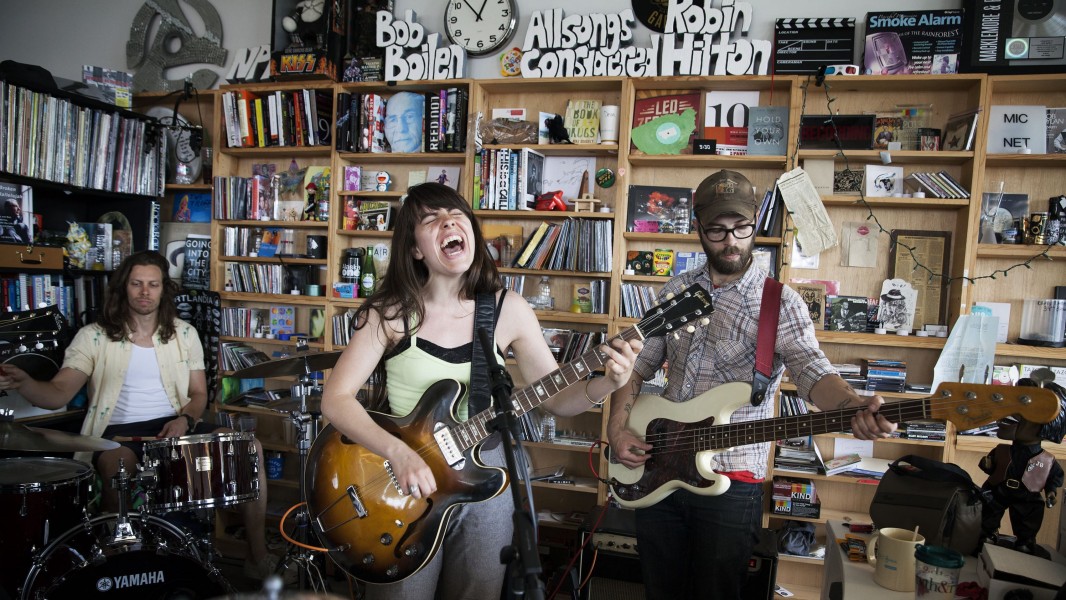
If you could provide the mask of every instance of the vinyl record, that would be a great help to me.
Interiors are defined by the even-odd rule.
[[[670,114],[657,117],[633,129],[631,133],[633,144],[644,153],[651,155],[678,154],[689,145],[690,138],[695,130],[695,111],[690,108],[685,110],[679,115]]]
[[[1066,36],[1066,0],[1016,0],[1012,33],[1013,37],[1061,37]]]

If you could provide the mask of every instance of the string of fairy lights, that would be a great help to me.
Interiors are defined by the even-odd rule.
[[[1022,261],[1008,267],[995,269],[987,274],[968,276],[953,276],[937,271],[923,263],[919,256],[919,249],[896,239],[891,243],[906,250],[914,264],[913,271],[923,271],[928,274],[930,283],[939,278],[945,286],[956,280],[964,280],[971,284],[983,279],[994,280],[999,276],[1006,277],[1010,271],[1021,268],[1030,269],[1033,262],[1040,260],[1051,260],[1050,251],[1054,246],[1049,244],[1040,252]],[[813,83],[821,86],[824,90],[827,106],[826,123],[832,128],[834,141],[837,146],[837,156],[843,161],[845,171],[852,172],[850,160],[840,141],[835,123],[833,105],[837,99],[831,94],[831,86],[827,78],[817,82],[812,77],[808,77],[807,83],[802,86],[801,116],[805,115],[809,89]],[[867,210],[866,220],[874,223],[878,234],[891,234],[891,230],[884,227],[871,205],[866,199],[862,186],[860,185],[857,205]],[[799,144],[797,144],[789,158],[789,169],[795,169]]]

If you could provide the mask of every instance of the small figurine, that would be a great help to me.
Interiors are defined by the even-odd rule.
[[[325,8],[325,0],[301,0],[295,6],[290,14],[282,18],[282,27],[289,35],[290,47],[309,47],[316,48],[323,47],[326,30],[323,19]]]
[[[548,131],[551,143],[573,143],[570,139],[569,134],[564,125],[564,118],[557,114],[552,117],[545,119],[544,124]]]
[[[383,192],[388,191],[388,188],[391,182],[391,177],[389,173],[385,171],[378,171],[376,174],[376,191]]]
[[[306,194],[306,200],[301,220],[310,221],[316,220],[317,202],[316,203],[317,190],[317,186],[313,181],[308,183],[305,188]]]
[[[1066,434],[1066,389],[1048,380],[1043,387],[1051,389],[1059,396],[1060,408],[1058,416],[1051,423],[1040,424],[1013,417],[1000,420],[997,435],[1001,439],[1010,440],[1012,444],[1000,444],[982,459],[978,465],[989,476],[981,488],[990,491],[991,500],[983,506],[982,533],[984,538],[994,540],[1004,512],[1008,512],[1013,533],[1016,537],[1015,550],[1048,559],[1048,552],[1036,544],[1036,537],[1043,520],[1044,509],[1053,507],[1057,499],[1057,491],[1064,483],[1064,471],[1053,455],[1042,448],[1042,439],[1058,444]],[[1034,378],[1023,378],[1018,381],[1018,386],[1038,386]]]

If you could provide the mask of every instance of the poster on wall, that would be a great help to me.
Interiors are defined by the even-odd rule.
[[[964,72],[981,72],[994,74],[1059,73],[1066,69],[1066,2],[1059,0],[1040,2],[1025,0],[966,0],[963,4],[965,14],[964,25],[965,37],[960,70]]]

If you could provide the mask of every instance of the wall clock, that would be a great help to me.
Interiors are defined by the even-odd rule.
[[[517,11],[516,0],[448,0],[445,16],[445,31],[451,42],[466,49],[469,54],[475,56],[490,54],[507,44],[515,32],[517,23]]]

